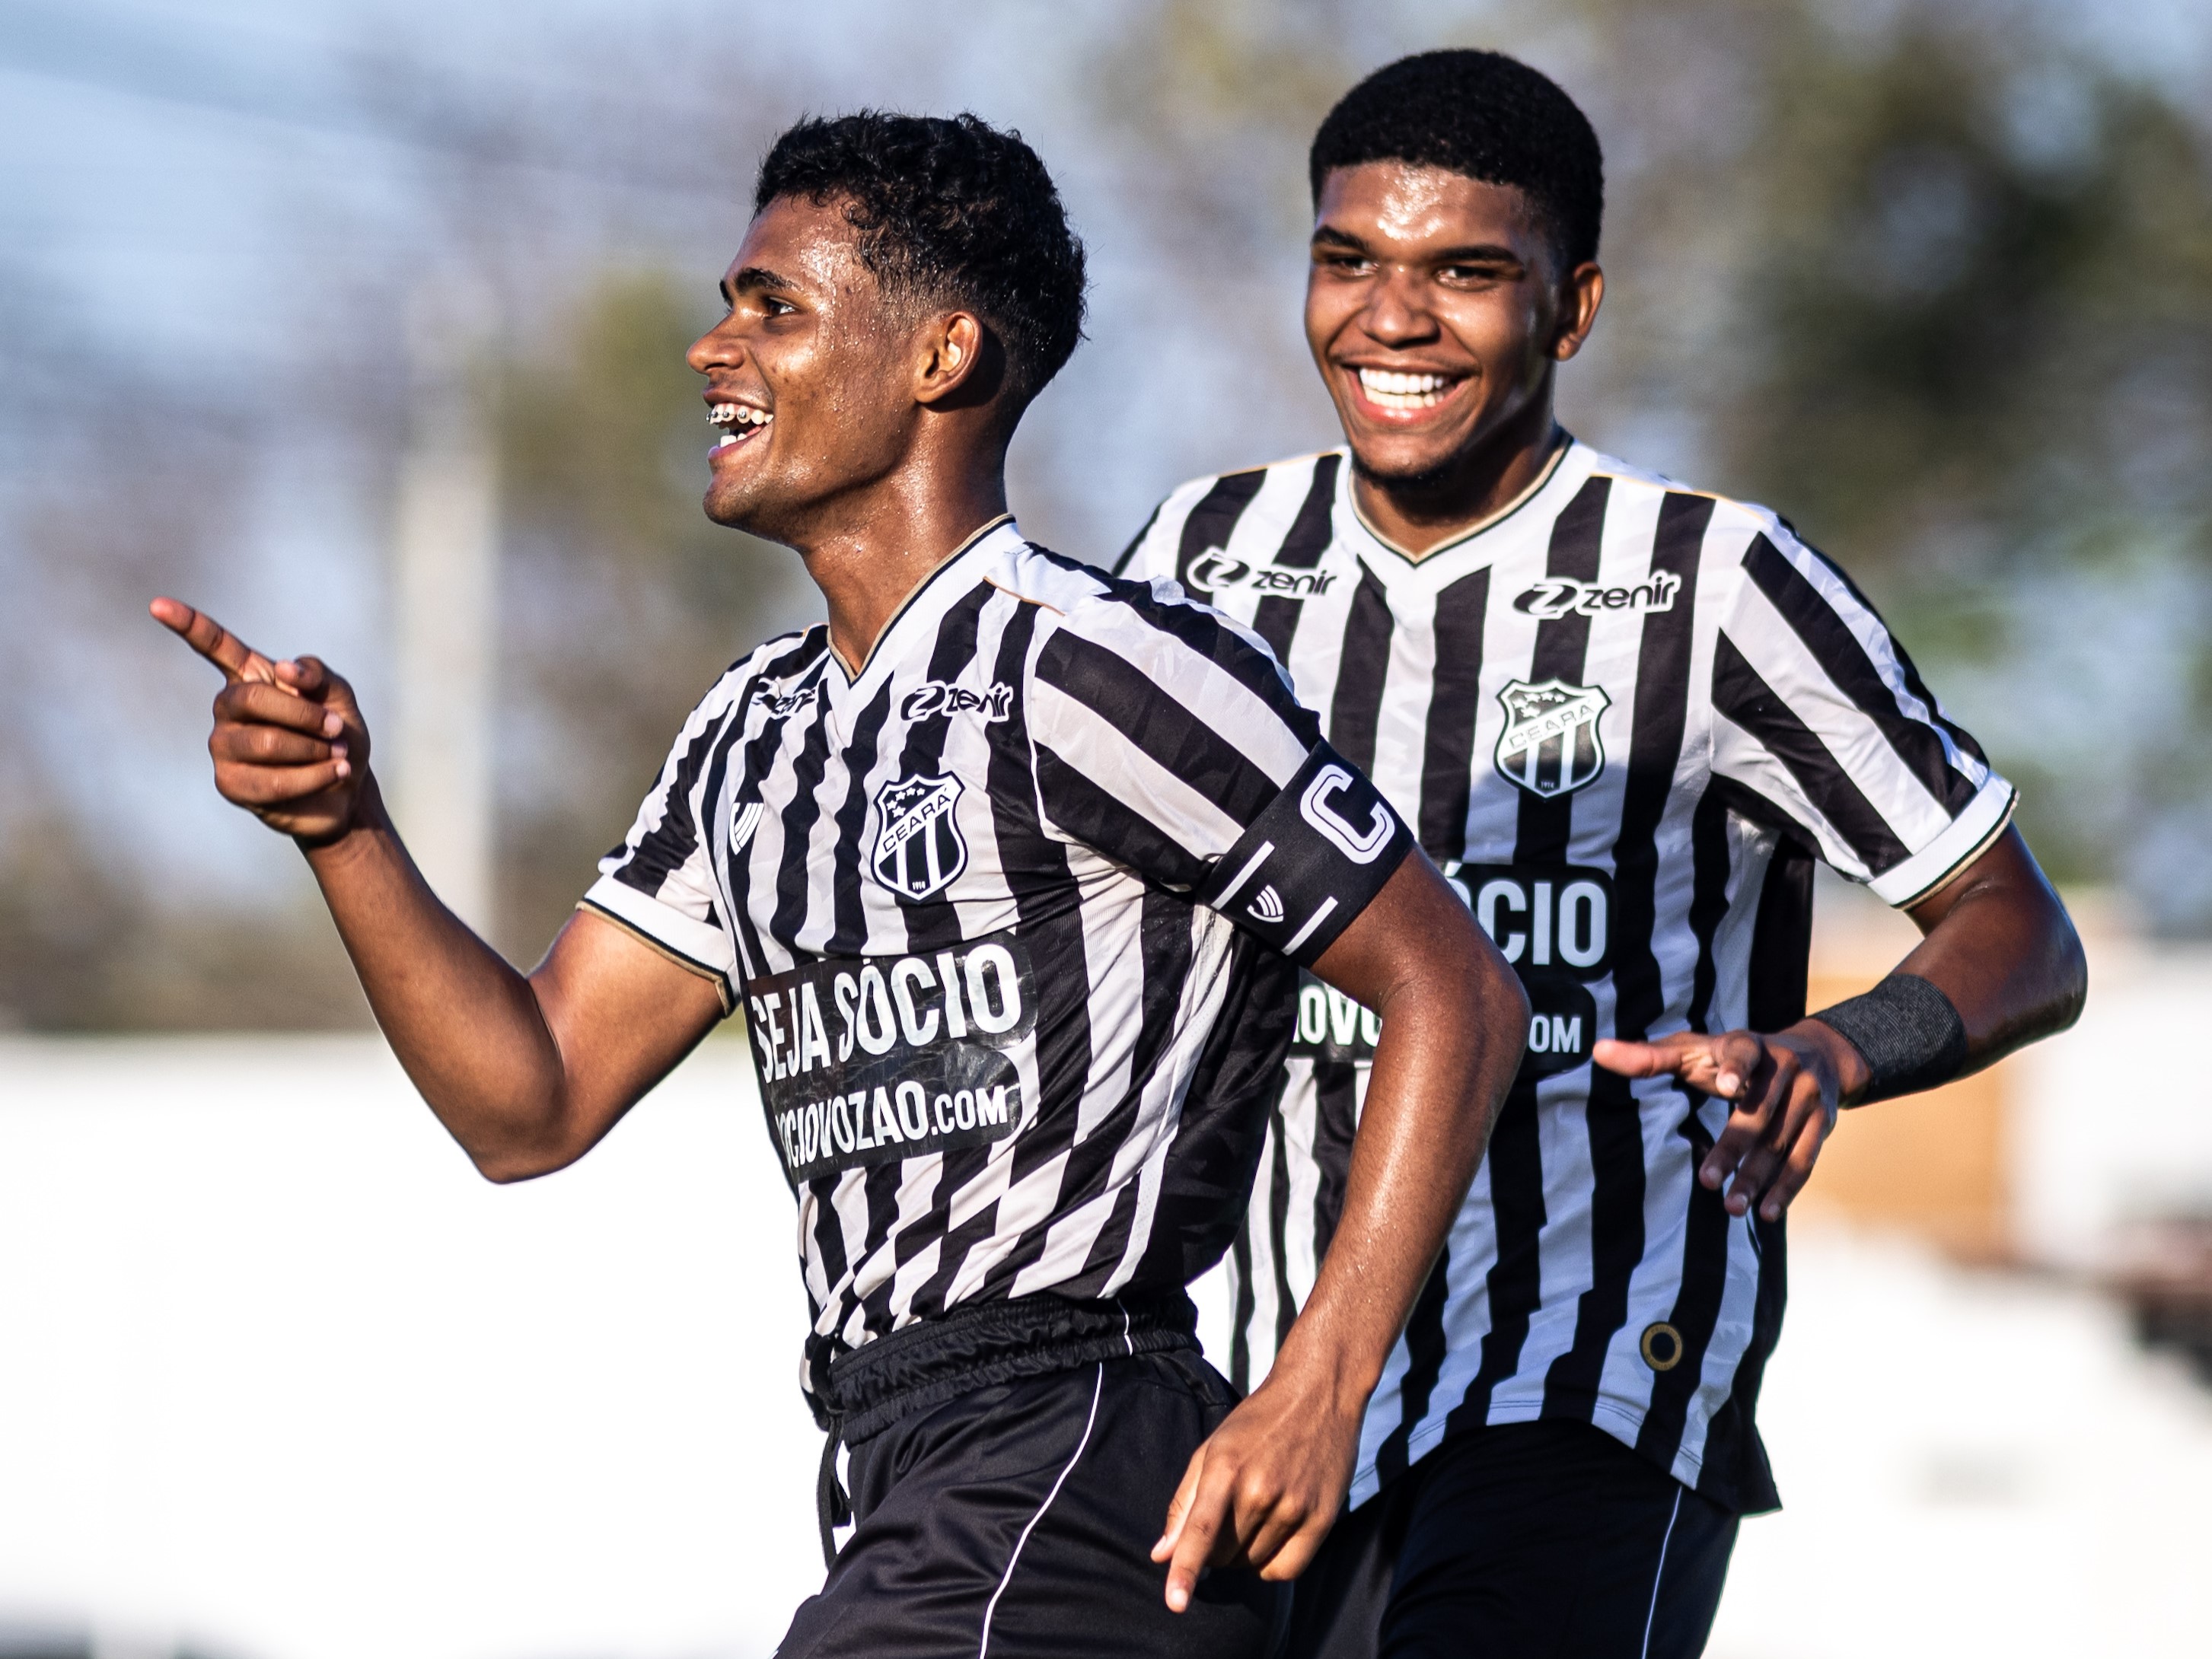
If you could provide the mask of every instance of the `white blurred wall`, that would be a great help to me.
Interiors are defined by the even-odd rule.
[[[2014,1105],[2012,1200],[2019,1248],[2030,1259],[2075,1271],[2110,1264],[2118,1234],[2130,1224],[2184,1213],[2212,1214],[2212,1069],[2202,1064],[2202,1042],[2212,1033],[2212,946],[2151,944],[2089,925],[2090,994],[2083,1017],[2074,1030],[2027,1053]]]
[[[794,1382],[804,1311],[793,1255],[791,1203],[766,1144],[742,1047],[710,1043],[576,1169],[540,1182],[495,1189],[473,1174],[374,1038],[0,1042],[0,1617],[94,1618],[112,1652],[185,1637],[240,1659],[726,1659],[770,1654],[793,1604],[820,1581],[811,1498],[817,1438]],[[1807,1225],[1793,1236],[1791,1310],[1761,1412],[1788,1510],[1747,1523],[1713,1650],[1718,1659],[1838,1659],[1856,1655],[2195,1655],[2212,1649],[2212,1577],[2197,1571],[2212,1473],[2212,1395],[2132,1345],[2118,1311],[2059,1278],[1968,1272],[1903,1241]],[[2205,972],[2160,957],[2130,981],[2102,957],[2088,1020],[2037,1057],[2019,1140],[2025,1226],[2061,1258],[2152,1191],[2212,1187],[2212,1112],[2170,1065],[2147,1083],[2127,1066],[2190,1026]]]
[[[0,1623],[10,1613],[91,1614],[106,1631],[155,1641],[185,1635],[244,1659],[559,1659],[767,1654],[822,1571],[811,1510],[818,1440],[795,1382],[805,1307],[793,1259],[792,1203],[768,1152],[739,1044],[710,1043],[577,1168],[542,1182],[495,1189],[474,1175],[375,1039],[0,1042]]]
[[[2206,1493],[2212,1491],[2212,1395],[2173,1360],[2136,1349],[2120,1311],[2088,1291],[2045,1279],[1963,1270],[1904,1240],[1805,1229],[1790,1238],[1791,1296],[1784,1338],[1769,1371],[1759,1415],[1786,1508],[1744,1522],[1711,1649],[1711,1659],[2081,1659],[2084,1656],[2196,1659],[2212,1650],[2212,1574],[2205,1571]]]

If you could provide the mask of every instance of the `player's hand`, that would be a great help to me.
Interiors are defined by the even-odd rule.
[[[369,737],[349,684],[314,657],[275,662],[244,644],[210,617],[173,599],[161,597],[149,606],[153,616],[222,672],[226,682],[215,700],[210,745],[217,790],[226,799],[252,812],[272,828],[312,845],[332,842],[353,828],[368,773]]]
[[[1311,1562],[1340,1511],[1353,1471],[1365,1399],[1344,1400],[1334,1377],[1315,1379],[1310,1386],[1279,1363],[1276,1370],[1195,1451],[1169,1507],[1165,1531],[1151,1553],[1154,1562],[1168,1562],[1165,1602],[1176,1613],[1187,1609],[1201,1570],[1215,1566],[1250,1566],[1272,1583],[1293,1579]]]
[[[1842,1102],[1863,1084],[1864,1062],[1841,1036],[1809,1019],[1778,1035],[1738,1030],[1714,1036],[1683,1031],[1647,1043],[1602,1039],[1595,1046],[1595,1062],[1629,1078],[1670,1075],[1731,1105],[1729,1121],[1699,1168],[1698,1179],[1711,1190],[1729,1183],[1724,1202],[1730,1215],[1746,1215],[1755,1202],[1764,1220],[1777,1221],[1808,1179]]]

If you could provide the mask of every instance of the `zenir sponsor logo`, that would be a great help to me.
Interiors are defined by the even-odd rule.
[[[1515,611],[1544,620],[1558,620],[1571,614],[1595,616],[1603,611],[1669,612],[1681,586],[1681,577],[1671,572],[1656,571],[1645,581],[1632,586],[1608,586],[1565,577],[1547,577],[1517,595],[1511,603]]]
[[[753,694],[754,701],[764,706],[774,717],[787,718],[798,713],[815,701],[821,690],[822,680],[816,678],[787,693],[778,693],[766,682],[757,684]]]
[[[1000,681],[981,692],[935,680],[925,682],[908,692],[900,703],[900,718],[910,721],[965,714],[980,714],[987,723],[1002,721],[1009,716],[1013,692],[1011,685]]]
[[[963,787],[958,777],[949,775],[911,775],[883,786],[875,797],[879,819],[870,866],[878,880],[904,900],[914,902],[928,897],[951,884],[965,869],[968,851],[954,811]]]
[[[1546,799],[1569,794],[1595,781],[1606,763],[1600,728],[1601,716],[1610,705],[1610,696],[1600,687],[1573,685],[1555,678],[1535,683],[1510,681],[1498,695],[1508,719],[1494,751],[1498,774],[1522,788]]]
[[[1271,565],[1258,567],[1231,556],[1222,548],[1208,549],[1192,562],[1184,577],[1184,585],[1202,596],[1218,596],[1239,589],[1299,599],[1327,593],[1335,579],[1335,573],[1312,569],[1289,569]]]

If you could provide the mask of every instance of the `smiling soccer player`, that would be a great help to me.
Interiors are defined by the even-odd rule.
[[[977,121],[866,113],[793,127],[763,162],[754,217],[721,287],[727,315],[691,349],[714,431],[708,515],[796,549],[826,599],[828,621],[742,657],[691,714],[633,827],[541,965],[520,975],[466,930],[423,885],[377,797],[366,727],[349,686],[313,659],[274,664],[173,600],[155,613],[225,671],[211,743],[220,790],[301,842],[392,1044],[436,1114],[493,1180],[527,1179],[578,1159],[728,1011],[745,1012],[772,1143],[798,1203],[799,1261],[812,1311],[801,1381],[829,1436],[818,1500],[826,1553],[838,1522],[855,1525],[778,1651],[785,1657],[1266,1652],[1288,1578],[1310,1559],[1346,1494],[1364,1403],[1463,1194],[1519,1054],[1527,1006],[1511,974],[1374,788],[1332,750],[1269,657],[1212,612],[1030,544],[1006,514],[1003,463],[1015,424],[1080,337],[1083,257],[1043,164],[1019,139]],[[1186,1284],[1217,1260],[1238,1224],[1285,1047],[1295,963],[1382,1011],[1381,1039],[1335,1255],[1265,1387],[1241,1406],[1198,1354]],[[834,1460],[848,1445],[849,1509]]]
[[[1266,637],[1340,753],[1370,772],[1522,976],[1533,1005],[1528,1054],[1478,1179],[1369,1409],[1350,1513],[1297,1589],[1293,1655],[1692,1655],[1704,1646],[1741,1514],[1777,1503],[1753,1411],[1784,1307],[1783,1212],[1808,1176],[1838,1109],[1933,1085],[2071,1022],[2083,999],[2083,959],[2069,922],[2010,822],[2014,793],[1928,692],[1902,648],[1840,570],[1768,510],[1690,489],[1590,450],[1554,424],[1553,380],[1593,328],[1602,295],[1601,149],[1583,113],[1551,81],[1504,56],[1462,50],[1401,60],[1351,90],[1317,132],[1306,333],[1347,440],[1343,449],[1188,484],[1168,499],[1122,561],[1125,574],[1174,579]],[[1370,1024],[1346,997],[1310,983],[1247,1231],[1236,1247],[1236,1381],[1265,1375],[1342,1245],[1349,1150],[1374,1103]],[[1905,908],[1927,938],[1872,994],[1803,1018],[1813,859]]]

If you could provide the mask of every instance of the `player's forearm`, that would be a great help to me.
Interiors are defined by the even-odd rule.
[[[1382,1030],[1352,1151],[1344,1208],[1313,1290],[1276,1363],[1276,1372],[1306,1376],[1336,1395],[1351,1411],[1363,1409],[1441,1249],[1477,1170],[1496,1114],[1519,1064],[1528,1024],[1528,1002],[1516,975],[1486,951],[1456,973],[1431,974],[1407,985],[1382,1007]]]
[[[1924,939],[1873,991],[1820,1012],[1784,1034],[1820,1049],[1835,1070],[1830,1101],[1846,1106],[1917,1091],[1988,1066],[2025,1043],[2063,1029],[2078,1018],[2087,994],[2086,960],[2071,921],[2015,830],[2008,830],[1961,874],[1911,911]]]
[[[536,1174],[564,1161],[565,1082],[562,1056],[529,981],[448,910],[424,881],[383,808],[372,780],[365,787],[353,830],[332,842],[304,849],[380,1027],[408,1074],[436,1115],[486,1175],[496,1180]]]
[[[2086,958],[2077,933],[2062,903],[2014,831],[1966,874],[1918,946],[1900,963],[1898,971],[1924,978],[1945,994],[1957,1011],[1966,1032],[1970,1069],[1979,1069],[2030,1042],[2068,1028],[2080,1014],[2087,993]]]

